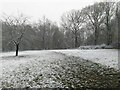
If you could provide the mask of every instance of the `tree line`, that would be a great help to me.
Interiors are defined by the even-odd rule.
[[[21,14],[17,17],[11,16],[5,16],[1,19],[2,25],[2,51],[12,51],[16,50],[16,57],[18,54],[18,50],[33,50],[52,49],[59,49],[74,48],[78,48],[79,46],[88,45],[101,45],[99,44],[114,45],[118,49],[120,36],[119,37],[120,31],[120,2],[98,2],[100,3],[95,3],[91,5],[85,7],[80,10],[72,10],[63,14],[61,17],[61,21],[59,27],[56,22],[53,22],[44,16],[43,18],[36,23],[29,23],[29,18],[24,16],[25,15]]]

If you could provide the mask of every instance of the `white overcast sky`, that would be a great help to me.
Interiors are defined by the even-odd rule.
[[[86,6],[92,4],[97,1],[97,2],[100,1],[105,1],[103,0],[0,0],[1,3],[0,8],[0,18],[5,12],[8,15],[17,15],[17,13],[21,13],[29,17],[30,17],[31,22],[32,21],[36,21],[44,16],[44,15],[51,20],[59,23],[61,15],[64,13],[73,9],[81,9],[81,8]],[[118,0],[106,0],[109,1],[120,1]]]

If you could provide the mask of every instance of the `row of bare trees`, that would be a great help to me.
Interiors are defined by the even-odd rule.
[[[73,10],[69,12],[62,16],[62,25],[65,30],[71,30],[71,31],[74,35],[75,40],[74,38],[75,47],[78,47],[77,40],[78,34],[81,29],[82,32],[84,25],[86,30],[86,27],[88,27],[87,30],[88,33],[90,33],[89,29],[94,31],[91,31],[94,36],[94,45],[95,45],[99,44],[99,40],[98,40],[100,36],[100,34],[102,30],[103,27],[105,29],[104,33],[106,33],[106,37],[105,37],[107,41],[106,42],[107,45],[113,44],[112,43],[113,36],[112,36],[115,31],[112,31],[111,23],[113,19],[114,20],[117,17],[117,20],[119,20],[119,15],[118,11],[119,13],[118,7],[119,9],[119,1],[118,3],[112,2],[101,2],[99,3],[95,3],[94,5],[88,6],[84,8],[81,10]],[[116,24],[115,22],[114,24]],[[117,16],[116,15],[117,13]],[[119,22],[118,23],[119,25]],[[85,30],[84,31],[85,33]]]
[[[1,19],[2,23],[2,47],[3,51],[9,51],[16,50],[16,56],[18,56],[18,50],[21,49],[19,50],[44,49],[55,49],[72,48],[76,48],[80,46],[81,45],[86,45],[93,44],[91,45],[104,44],[111,45],[115,42],[116,43],[117,42],[118,43],[120,38],[118,34],[120,34],[120,2],[99,2],[101,3],[96,3],[92,5],[86,7],[80,10],[72,10],[68,12],[63,14],[63,16],[61,16],[61,22],[59,28],[58,25],[54,22],[53,22],[45,17],[45,15],[40,21],[39,19],[38,23],[34,23],[30,24],[29,20],[30,19],[21,14],[17,17],[11,16],[5,16],[3,17],[5,18]]]
[[[7,16],[3,18],[5,19],[2,19],[2,50],[5,51],[9,51],[16,50],[16,56],[18,56],[18,52],[19,48],[21,50],[28,50],[35,49],[33,50],[50,49],[54,49],[63,48],[63,43],[62,43],[64,39],[63,40],[64,36],[63,34],[60,30],[56,23],[51,21],[45,17],[42,18],[44,19],[39,20],[38,23],[30,24],[28,20],[28,18],[21,14],[21,15],[18,16],[20,17]]]

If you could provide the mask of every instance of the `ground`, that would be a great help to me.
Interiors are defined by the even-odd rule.
[[[91,50],[87,49],[89,50],[83,50],[75,49],[71,50],[73,49],[69,50],[55,50],[55,52],[60,52],[66,54],[68,56],[74,56],[82,58],[88,60],[90,60],[96,63],[99,63],[108,67],[118,69],[118,56],[119,58],[118,54],[118,50],[116,49],[91,49],[93,50],[89,49]]]
[[[6,87],[33,87],[38,87],[42,88],[44,87],[55,88],[59,87],[62,88],[73,87],[71,88],[82,87],[109,87],[115,88],[113,87],[118,87],[118,81],[117,77],[119,76],[118,74],[114,75],[110,75],[110,74],[119,72],[118,71],[118,50],[111,49],[107,50],[108,49],[86,50],[73,49],[71,50],[51,50],[25,51],[21,51],[19,52],[19,56],[17,57],[14,56],[15,52],[8,52],[2,53],[0,62],[3,64],[0,64],[1,70],[0,74],[1,88]]]

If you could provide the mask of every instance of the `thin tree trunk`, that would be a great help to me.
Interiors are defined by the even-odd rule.
[[[75,27],[75,34],[74,32],[75,37],[74,35],[75,39],[75,49],[78,45],[78,41],[77,38],[78,40],[77,33],[77,29]]]
[[[119,15],[118,22],[118,42],[120,45],[120,17]],[[117,47],[120,49],[120,46]]]
[[[44,50],[45,48],[45,39],[43,35],[43,43],[42,44]]]
[[[18,56],[19,44],[16,44],[16,56]]]
[[[95,27],[95,38],[94,45],[97,45],[98,39],[98,29],[99,28]]]
[[[77,38],[77,35],[75,35],[75,49],[78,45]]]
[[[116,48],[120,49],[120,10],[119,10],[117,5],[116,15],[117,19],[118,31],[118,47]]]
[[[109,19],[110,15],[110,7],[109,3],[105,3],[107,4],[106,13],[106,22],[107,34],[107,45],[110,45],[112,42],[112,36],[110,24],[110,17]]]
[[[95,38],[94,45],[97,45],[97,36],[95,32]]]
[[[110,31],[108,23],[106,26],[107,26],[107,45],[110,45]]]
[[[45,23],[44,21],[44,25],[43,36],[43,49],[45,49],[45,34],[46,28]]]
[[[107,16],[106,28],[107,26],[107,45],[110,45],[112,42],[112,38],[111,31],[109,23],[109,13]]]

